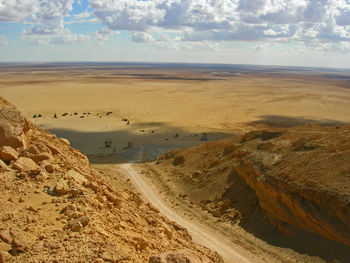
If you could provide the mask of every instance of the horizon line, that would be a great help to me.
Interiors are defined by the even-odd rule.
[[[146,61],[102,61],[95,60],[97,61],[91,60],[82,61],[76,60],[63,60],[41,61],[0,61],[0,66],[11,64],[40,64],[38,65],[47,64],[53,64],[57,63],[66,64],[82,63],[109,64],[113,63],[118,64],[123,64],[154,65],[211,65],[216,66],[214,65],[231,66],[243,66],[260,67],[283,68],[294,68],[315,69],[319,69],[323,70],[327,69],[338,70],[350,70],[350,68],[327,67],[317,66],[310,66],[288,65],[261,64],[248,64],[236,63],[238,64],[232,63],[223,63],[207,62],[209,63],[201,62],[160,62],[154,61],[150,62]]]

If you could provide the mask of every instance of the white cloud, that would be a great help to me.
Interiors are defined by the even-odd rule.
[[[62,29],[54,27],[41,26],[35,25],[31,25],[28,29],[24,30],[23,29],[22,35],[49,35],[58,34]]]
[[[35,15],[32,20],[37,23],[43,24],[44,25],[48,28],[53,29],[51,28],[58,29],[63,29],[64,27],[63,22],[63,18],[68,15],[71,10],[72,12],[74,0],[48,0],[44,1],[40,1],[40,9]]]
[[[144,32],[132,32],[132,40],[135,42],[146,43],[150,43],[155,41],[155,40],[152,35],[148,34]]]
[[[116,35],[121,33],[118,31],[113,31],[105,27],[101,27],[98,31],[93,34],[94,37],[96,42],[99,44],[102,44],[109,39],[112,34],[114,34]]]
[[[58,0],[34,1],[30,0],[35,7],[35,11],[28,17],[27,22],[31,23],[31,25],[21,32],[20,39],[26,40],[34,44],[45,45],[50,44],[65,45],[69,45],[89,42],[90,36],[83,34],[74,34],[68,29],[64,28],[64,17],[71,17],[72,19],[81,20],[88,18],[91,15],[87,12],[85,12],[71,16],[69,14],[73,9],[74,0]],[[27,2],[23,0],[17,0],[18,3]]]
[[[156,25],[163,19],[165,14],[165,10],[157,8],[156,1],[148,1],[126,0],[111,1],[95,0],[91,0],[91,7],[96,17],[100,19],[105,25],[111,29],[122,30],[134,30],[141,31],[146,30],[149,26]]]
[[[0,46],[4,46],[8,45],[8,43],[6,39],[6,36],[2,34],[0,34]]]
[[[90,36],[83,34],[72,34],[69,29],[64,29],[54,33],[50,32],[49,34],[33,34],[32,31],[26,31],[22,32],[21,37],[21,39],[26,40],[34,44],[45,45],[51,44],[58,45],[68,45],[81,44],[88,43],[90,40]]]
[[[111,30],[133,30],[132,39],[142,41],[147,39],[141,39],[142,34],[135,35],[137,31],[150,35],[150,32],[158,32],[164,30],[175,30],[182,35],[182,40],[194,42],[207,41],[256,41],[263,40],[284,42],[288,41],[315,42],[322,42],[350,41],[349,30],[346,26],[350,24],[350,4],[348,0],[225,0],[189,0],[185,1],[175,0],[121,0],[117,1],[105,0],[91,0],[91,8],[96,17]]]
[[[131,41],[151,43],[155,45],[171,46],[169,42],[174,41],[178,48],[180,42],[194,42],[193,47],[200,46],[199,42],[205,42],[207,47],[209,42],[235,41],[265,41],[271,43],[299,42],[305,44],[312,43],[328,50],[326,43],[345,43],[350,42],[350,0],[344,0],[181,0],[90,0],[88,8],[83,12],[71,15],[74,0],[0,0],[0,22],[22,22],[31,24],[22,33],[22,38],[36,43],[47,44],[52,43],[61,44],[80,43],[88,41],[88,35],[78,34],[73,34],[64,26],[73,23],[101,23],[101,29],[90,35],[96,42],[101,44],[109,39],[113,32],[119,32],[118,30],[131,30]],[[335,46],[347,51],[344,44]]]
[[[22,22],[26,20],[27,18],[31,18],[40,8],[39,1],[37,0],[19,0],[15,1],[11,0],[0,0],[0,22]]]

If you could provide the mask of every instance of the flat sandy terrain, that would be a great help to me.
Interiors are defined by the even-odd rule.
[[[20,109],[26,117],[43,128],[47,129],[61,137],[65,137],[71,141],[72,145],[86,153],[93,162],[116,162],[133,158],[141,146],[146,146],[145,158],[151,159],[159,153],[168,149],[191,146],[199,143],[203,133],[207,133],[208,140],[215,140],[265,125],[288,127],[307,123],[338,124],[350,122],[350,72],[343,70],[332,71],[294,68],[287,69],[241,66],[229,67],[176,65],[78,64],[51,65],[2,65],[0,72],[0,94]],[[112,140],[111,148],[105,148],[105,140]],[[129,141],[133,146],[126,150]],[[129,119],[129,124],[121,119]],[[40,114],[41,118],[32,118]]]

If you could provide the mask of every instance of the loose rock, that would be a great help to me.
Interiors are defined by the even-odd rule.
[[[40,171],[39,168],[33,160],[25,157],[21,157],[12,165],[13,169],[17,170],[20,172],[26,172],[30,174],[35,174],[39,172]]]
[[[17,160],[19,155],[17,151],[10,146],[3,146],[0,152],[0,156],[3,161],[8,161]]]

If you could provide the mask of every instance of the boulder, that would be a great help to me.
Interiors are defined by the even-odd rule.
[[[42,143],[37,143],[39,144],[29,146],[24,152],[23,155],[31,159],[36,163],[40,163],[45,160],[51,160],[53,157],[50,150]]]
[[[16,148],[25,147],[25,142],[24,133],[29,130],[29,124],[21,114],[14,106],[10,105],[4,105],[0,110],[0,146],[7,145]]]
[[[40,170],[40,169],[32,159],[24,157],[20,157],[13,165],[12,168],[20,172],[25,172],[31,174],[35,174],[41,171]]]
[[[66,173],[65,177],[69,178],[67,179],[72,179],[73,181],[79,185],[83,185],[84,184],[88,185],[89,183],[89,181],[82,175],[74,170],[70,170]]]
[[[40,142],[35,145],[35,146],[37,149],[39,153],[51,153],[50,149],[44,144],[44,143]]]
[[[45,160],[50,160],[52,159],[52,155],[48,153],[44,153],[46,152],[35,155],[29,155],[28,157],[34,161],[35,163],[39,163]]]
[[[149,263],[207,263],[211,262],[208,258],[201,255],[196,254],[195,252],[187,249],[183,249],[185,250],[171,251],[173,252],[167,252],[153,256],[149,259]]]
[[[61,178],[56,184],[55,188],[55,192],[59,195],[63,195],[69,192],[70,187],[69,186],[68,182],[65,178]]]
[[[0,152],[0,156],[3,161],[8,161],[17,160],[19,155],[17,151],[10,146],[3,146]]]
[[[84,176],[77,172],[73,170],[69,170],[65,175],[65,176],[60,179],[57,183],[55,187],[55,190],[58,195],[62,195],[70,193],[71,191],[76,192],[76,191],[81,192],[79,189],[80,186],[89,184],[89,182]]]

